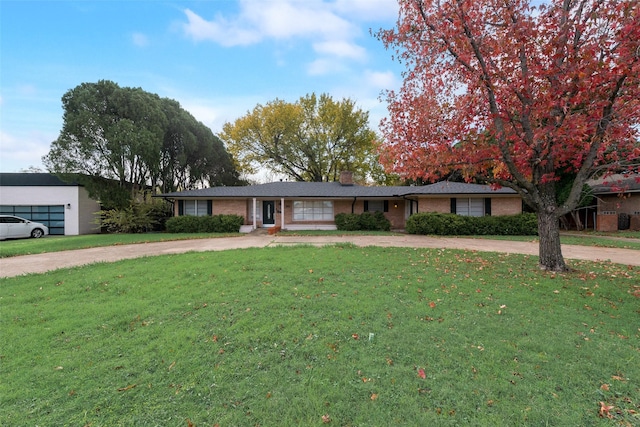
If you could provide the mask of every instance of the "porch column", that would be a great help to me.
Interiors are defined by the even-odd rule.
[[[281,229],[285,230],[285,202],[284,198],[281,198]]]
[[[252,205],[253,213],[253,230],[256,230],[257,228],[257,221],[256,217],[257,213],[256,204],[256,198],[254,198],[252,199],[253,207]]]

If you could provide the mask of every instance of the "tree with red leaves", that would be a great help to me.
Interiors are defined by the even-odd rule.
[[[540,267],[554,271],[568,270],[560,250],[559,219],[578,205],[584,184],[589,178],[616,171],[637,171],[640,160],[638,137],[640,118],[640,8],[638,0],[549,0],[536,7],[527,0],[399,0],[400,10],[396,29],[378,31],[377,35],[387,48],[393,48],[407,69],[401,91],[386,93],[390,117],[381,123],[385,140],[381,158],[387,170],[405,177],[433,181],[452,171],[460,171],[467,180],[513,188],[537,214],[540,238]],[[567,200],[557,201],[556,182],[567,176],[574,178]]]

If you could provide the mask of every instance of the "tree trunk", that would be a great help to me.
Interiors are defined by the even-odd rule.
[[[539,244],[539,265],[541,269],[560,272],[568,270],[561,252],[559,220],[553,213],[546,210],[540,210],[537,214],[538,222]]]

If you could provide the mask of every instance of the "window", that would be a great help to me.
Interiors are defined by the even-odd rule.
[[[203,216],[212,215],[212,204],[211,200],[179,200],[179,215]]]
[[[333,201],[293,201],[293,221],[334,221],[333,206]]]
[[[486,208],[490,206],[490,203],[486,202],[484,198],[457,198],[452,200],[452,206],[451,212],[459,215],[466,216],[470,216],[479,217],[483,216],[487,213]]]
[[[364,200],[364,212],[389,212],[389,207],[388,200]]]

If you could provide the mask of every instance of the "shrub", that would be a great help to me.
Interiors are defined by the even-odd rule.
[[[362,230],[376,230],[377,226],[376,219],[373,213],[369,212],[365,212],[359,215],[359,229]]]
[[[405,228],[408,233],[426,235],[430,234],[439,235],[538,235],[536,214],[529,213],[505,216],[495,216],[473,217],[440,213],[418,213],[413,215],[407,220]]]
[[[351,213],[351,214],[344,213],[340,213],[335,216],[336,229],[344,231],[352,231],[360,229],[359,215]]]
[[[125,208],[102,210],[98,212],[99,217],[96,222],[110,233],[141,233],[153,231],[159,231],[163,229],[167,218],[170,214],[170,209],[167,203],[160,201],[146,201],[142,202],[133,202],[129,207]]]
[[[166,231],[173,233],[237,233],[244,222],[244,217],[237,215],[194,216],[188,215],[169,218],[166,223]]]
[[[386,218],[382,212],[377,211],[374,215],[375,220],[376,230],[385,231],[390,231],[391,227],[391,225],[390,221]]]
[[[369,212],[365,212],[361,214],[354,214],[340,213],[335,216],[336,229],[344,231],[371,230],[389,231],[391,228],[391,222],[386,218],[382,212],[377,212],[373,213]]]

